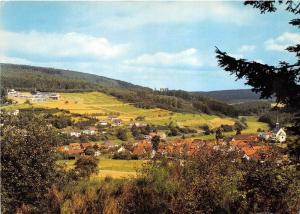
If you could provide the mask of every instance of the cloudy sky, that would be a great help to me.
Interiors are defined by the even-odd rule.
[[[34,65],[68,69],[91,73],[122,80],[153,88],[167,87],[171,89],[182,89],[192,91],[205,91],[212,90],[246,88],[243,81],[235,81],[235,77],[230,75],[218,67],[215,57],[215,47],[227,52],[234,56],[276,65],[280,60],[293,61],[293,55],[283,50],[289,45],[300,42],[300,33],[287,23],[292,17],[281,9],[278,13],[260,15],[258,11],[237,1],[233,2],[212,2],[200,1],[195,2],[71,2],[0,2],[0,62]]]

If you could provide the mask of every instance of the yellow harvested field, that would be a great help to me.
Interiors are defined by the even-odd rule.
[[[234,125],[234,121],[232,119],[220,118],[215,118],[210,121],[213,127],[218,127],[222,125],[223,124]]]
[[[59,100],[52,100],[41,102],[33,102],[32,107],[52,108],[56,108],[68,110],[73,113],[86,114],[96,114],[98,119],[106,119],[109,114],[118,114],[121,119],[126,123],[127,123],[139,116],[145,117],[145,123],[148,123],[156,125],[166,125],[172,122],[180,126],[197,127],[206,124],[212,128],[218,127],[222,124],[226,124],[230,125],[234,124],[235,120],[231,118],[222,118],[214,115],[182,113],[176,113],[158,108],[150,109],[144,109],[135,107],[132,103],[124,103],[111,96],[98,92],[87,92],[83,93],[60,93],[61,99]],[[12,98],[19,102],[13,107],[18,108],[24,106],[26,99],[16,98]]]
[[[98,165],[99,171],[97,175],[93,175],[92,177],[94,178],[101,179],[106,177],[109,176],[113,178],[128,178],[136,176],[136,172],[147,161],[143,160],[122,160],[104,159],[100,159]],[[74,168],[75,160],[61,160],[57,162],[59,165],[64,166],[66,170],[70,170],[70,169]]]
[[[129,178],[134,177],[136,176],[136,172],[117,171],[109,170],[100,170],[98,174],[93,176],[93,178],[97,178],[102,179],[106,177],[119,178],[117,179],[122,178]]]

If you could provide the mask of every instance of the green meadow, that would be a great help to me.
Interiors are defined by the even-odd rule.
[[[32,102],[31,105],[25,103],[26,99],[9,97],[19,102],[17,104],[1,108],[10,110],[20,108],[36,107],[49,108],[57,108],[67,110],[73,113],[96,115],[98,119],[106,119],[107,115],[116,114],[126,123],[128,123],[139,116],[146,118],[141,122],[157,125],[165,125],[172,122],[180,126],[197,127],[206,124],[212,128],[218,127],[222,124],[234,125],[235,119],[228,117],[221,117],[214,115],[182,113],[176,113],[158,108],[150,109],[144,109],[135,107],[132,103],[124,103],[111,96],[98,92],[87,92],[83,93],[60,93],[62,99],[42,102]]]

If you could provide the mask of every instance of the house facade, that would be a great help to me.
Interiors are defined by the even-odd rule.
[[[277,142],[282,143],[286,141],[287,134],[286,133],[283,128],[281,128],[277,130],[272,133],[272,140],[276,141]]]

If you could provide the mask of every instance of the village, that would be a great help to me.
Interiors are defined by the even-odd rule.
[[[144,135],[144,140],[133,140],[121,143],[122,144],[115,144],[109,140],[106,140],[102,143],[87,142],[77,143],[71,143],[68,145],[61,146],[57,148],[57,152],[63,155],[64,159],[76,159],[82,156],[97,156],[95,157],[103,156],[115,159],[125,159],[129,160],[134,159],[150,159],[156,157],[165,157],[169,158],[180,157],[188,157],[193,155],[203,148],[210,148],[216,150],[223,148],[227,148],[230,151],[238,151],[242,157],[248,160],[252,159],[257,160],[262,160],[274,147],[274,145],[279,145],[285,142],[287,136],[285,130],[278,125],[270,132],[261,132],[254,134],[241,134],[225,139],[212,140],[190,139],[168,139],[166,134],[163,132],[150,132],[149,135]],[[97,132],[94,128],[89,130],[84,130],[83,133],[87,133],[93,135],[97,135]],[[154,150],[153,143],[153,138],[159,139],[159,146]],[[81,132],[69,133],[73,136],[80,136]]]

